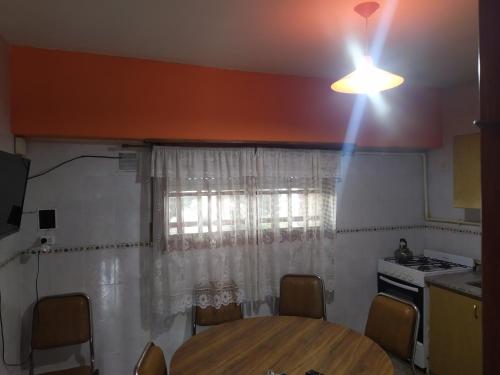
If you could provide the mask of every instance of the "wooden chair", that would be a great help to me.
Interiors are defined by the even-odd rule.
[[[32,322],[32,333],[31,342],[32,354],[30,360],[30,374],[34,374],[34,360],[33,352],[36,350],[43,350],[73,345],[82,344],[88,342],[90,351],[90,365],[80,366],[58,371],[43,373],[47,375],[93,375],[98,374],[98,370],[94,370],[94,352],[92,330],[92,320],[91,305],[89,297],[82,293],[73,293],[60,295],[48,296],[40,299],[36,304],[34,308]]]
[[[231,303],[227,305],[223,305],[218,309],[212,307],[202,308],[198,306],[193,306],[192,313],[192,336],[196,335],[196,326],[209,326],[216,325],[224,323],[231,321],[238,320],[243,318],[242,306],[235,303]]]
[[[163,352],[160,347],[156,346],[153,342],[149,342],[144,349],[134,369],[134,375],[168,375],[168,372]]]
[[[371,305],[364,334],[380,345],[383,349],[399,358],[410,362],[412,373],[415,374],[414,358],[420,315],[418,308],[411,302],[388,295],[380,292],[374,299]]]
[[[326,309],[324,293],[324,287],[322,279],[315,275],[287,274],[281,278],[280,284],[279,315],[286,316],[297,316],[320,319],[326,320]]]

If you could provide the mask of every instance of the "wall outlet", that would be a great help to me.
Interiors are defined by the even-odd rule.
[[[51,246],[55,244],[55,235],[53,234],[45,234],[40,236],[40,244],[43,246]]]

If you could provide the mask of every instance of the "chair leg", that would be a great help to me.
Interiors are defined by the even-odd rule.
[[[34,373],[34,364],[33,355],[33,351],[31,351],[30,356],[29,371],[29,375],[33,375]]]
[[[416,375],[415,365],[413,359],[411,362],[411,370],[413,375]]]
[[[192,336],[195,336],[196,334],[196,306],[194,306],[192,307],[191,324],[192,332]]]

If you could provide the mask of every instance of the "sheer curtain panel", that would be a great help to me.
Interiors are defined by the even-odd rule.
[[[152,279],[152,311],[157,318],[169,316],[185,311],[194,305],[219,307],[232,302],[263,301],[266,297],[279,295],[279,280],[284,273],[314,273],[323,278],[327,291],[333,292],[334,285],[333,262],[335,230],[335,189],[340,158],[339,153],[330,151],[253,148],[215,148],[161,147],[153,148],[152,160],[153,194],[153,226],[154,238]]]

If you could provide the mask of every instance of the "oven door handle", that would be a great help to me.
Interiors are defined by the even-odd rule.
[[[386,278],[382,276],[379,276],[379,279],[394,286],[396,286],[403,289],[417,293],[419,292],[419,289],[407,285],[401,284]]]

